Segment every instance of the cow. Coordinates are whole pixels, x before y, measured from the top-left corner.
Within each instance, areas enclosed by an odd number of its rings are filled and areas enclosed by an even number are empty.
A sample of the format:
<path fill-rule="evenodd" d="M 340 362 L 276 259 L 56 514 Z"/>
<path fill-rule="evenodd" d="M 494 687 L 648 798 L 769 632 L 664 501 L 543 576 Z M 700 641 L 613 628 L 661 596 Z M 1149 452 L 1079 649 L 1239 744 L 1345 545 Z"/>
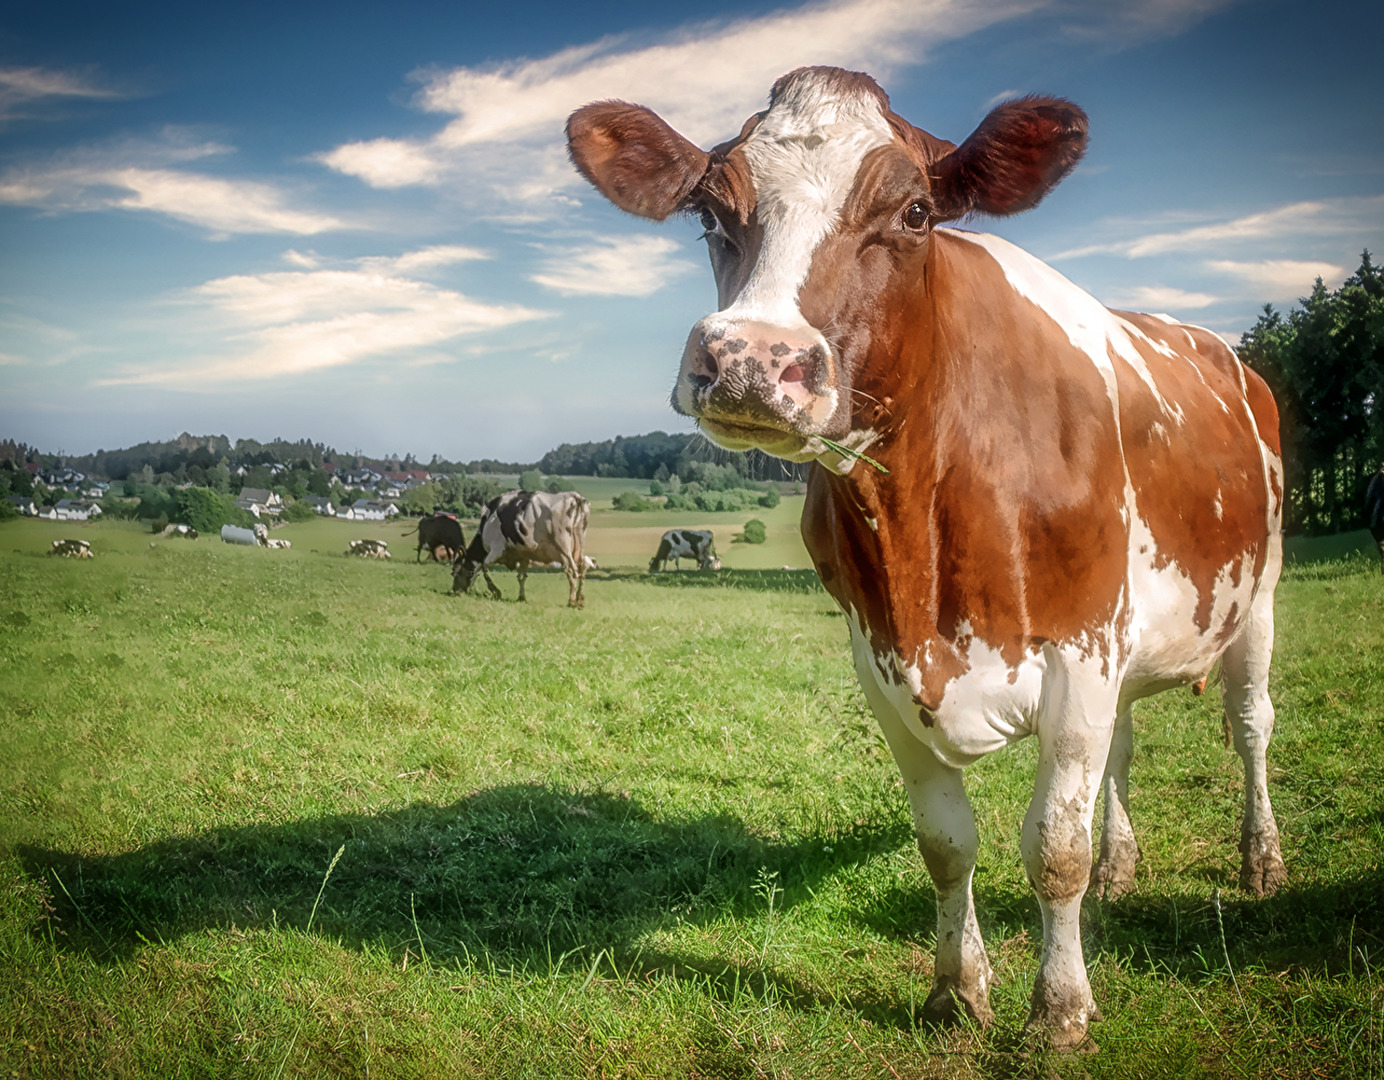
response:
<path fill-rule="evenodd" d="M 706 153 L 645 107 L 614 101 L 591 103 L 568 119 L 569 153 L 577 169 L 617 207 L 654 221 L 688 213 L 704 226 L 720 307 L 691 327 L 673 393 L 673 406 L 720 446 L 813 462 L 803 514 L 802 537 L 825 588 L 848 617 L 856 674 L 903 776 L 919 847 L 937 893 L 937 954 L 924 1020 L 991 1022 L 989 966 L 971 890 L 979 838 L 962 779 L 967 765 L 1029 734 L 1039 741 L 1035 788 L 1021 827 L 1021 856 L 1041 910 L 1044 939 L 1027 1025 L 1057 1049 L 1077 1048 L 1098 1016 L 1082 954 L 1079 906 L 1089 886 L 1112 897 L 1132 887 L 1138 848 L 1127 814 L 1133 702 L 1163 689 L 1194 683 L 1220 662 L 1227 728 L 1246 770 L 1240 884 L 1253 895 L 1271 894 L 1286 878 L 1267 786 L 1266 754 L 1275 715 L 1266 689 L 1273 638 L 1273 596 L 1281 564 L 1282 465 L 1276 406 L 1267 387 L 1214 333 L 1161 316 L 1110 310 L 1036 258 L 994 236 L 941 226 L 974 213 L 1004 216 L 1033 207 L 1077 164 L 1087 143 L 1087 116 L 1064 99 L 1030 97 L 999 104 L 959 146 L 909 124 L 867 74 L 806 67 L 782 76 L 738 136 Z M 1100 852 L 1092 861 L 1092 825 L 1098 793 L 1105 800 Z"/>
<path fill-rule="evenodd" d="M 348 548 L 345 554 L 349 556 L 354 556 L 367 558 L 390 559 L 387 541 L 374 539 L 357 539 L 349 542 Z"/>
<path fill-rule="evenodd" d="M 664 533 L 656 553 L 649 563 L 649 574 L 666 569 L 666 562 L 671 558 L 675 564 L 675 569 L 680 569 L 679 559 L 695 559 L 700 570 L 719 571 L 722 565 L 715 552 L 713 533 L 708 530 L 672 529 Z"/>
<path fill-rule="evenodd" d="M 418 538 L 416 562 L 421 561 L 421 553 L 426 549 L 432 561 L 452 563 L 465 547 L 463 531 L 455 515 L 444 512 L 437 512 L 430 516 L 421 516 L 415 530 L 410 530 L 403 535 L 409 535 L 416 531 Z"/>
<path fill-rule="evenodd" d="M 511 490 L 487 503 L 472 541 L 453 564 L 453 594 L 464 594 L 471 586 L 479 569 L 492 596 L 499 600 L 502 595 L 488 573 L 490 566 L 501 565 L 516 569 L 519 588 L 518 601 L 525 601 L 525 583 L 530 563 L 559 562 L 569 581 L 569 607 L 584 607 L 583 586 L 587 565 L 583 549 L 590 508 L 589 502 L 576 492 L 543 493 Z"/>
<path fill-rule="evenodd" d="M 270 538 L 266 540 L 264 547 L 274 550 L 287 550 L 292 548 L 291 540 L 278 538 Z"/>
<path fill-rule="evenodd" d="M 54 540 L 48 554 L 72 558 L 92 558 L 93 554 L 87 541 L 76 539 L 64 539 L 60 540 Z"/>
<path fill-rule="evenodd" d="M 1381 562 L 1381 573 L 1384 573 L 1384 464 L 1371 478 L 1367 486 L 1365 496 L 1365 514 L 1367 526 L 1378 548 Z"/>

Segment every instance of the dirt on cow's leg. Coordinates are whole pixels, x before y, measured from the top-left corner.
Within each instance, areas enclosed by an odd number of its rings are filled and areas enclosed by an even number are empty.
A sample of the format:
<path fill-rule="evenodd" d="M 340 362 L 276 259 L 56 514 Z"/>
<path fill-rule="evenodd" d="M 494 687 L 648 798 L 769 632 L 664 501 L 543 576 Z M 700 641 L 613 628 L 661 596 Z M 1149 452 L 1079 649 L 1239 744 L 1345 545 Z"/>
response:
<path fill-rule="evenodd" d="M 1240 634 L 1227 650 L 1222 663 L 1225 714 L 1233 743 L 1245 766 L 1245 799 L 1240 850 L 1242 854 L 1240 885 L 1254 896 L 1266 896 L 1276 891 L 1287 879 L 1277 828 L 1267 790 L 1267 752 L 1274 726 L 1274 709 L 1268 694 L 1268 676 L 1274 637 L 1273 595 L 1282 553 L 1275 543 L 1260 592 L 1255 597 L 1250 616 Z"/>
<path fill-rule="evenodd" d="M 1097 895 L 1113 901 L 1133 889 L 1136 863 L 1140 856 L 1128 814 L 1128 779 L 1133 747 L 1132 715 L 1128 705 L 1121 707 L 1117 717 L 1103 783 L 1104 816 L 1099 854 L 1091 874 L 1090 885 Z"/>
<path fill-rule="evenodd" d="M 482 565 L 481 570 L 489 591 L 493 599 L 498 600 L 502 600 L 502 594 L 491 578 L 486 567 Z"/>

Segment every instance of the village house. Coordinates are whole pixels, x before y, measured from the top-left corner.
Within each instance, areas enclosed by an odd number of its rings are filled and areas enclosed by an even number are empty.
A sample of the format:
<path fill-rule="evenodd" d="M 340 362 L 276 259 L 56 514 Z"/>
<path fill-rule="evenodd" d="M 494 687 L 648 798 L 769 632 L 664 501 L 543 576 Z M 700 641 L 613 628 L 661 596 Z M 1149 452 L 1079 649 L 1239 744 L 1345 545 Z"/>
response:
<path fill-rule="evenodd" d="M 237 498 L 235 505 L 239 508 L 247 511 L 257 518 L 263 515 L 276 516 L 282 511 L 283 505 L 282 498 L 274 492 L 264 489 L 244 487 Z"/>
<path fill-rule="evenodd" d="M 398 515 L 400 511 L 394 503 L 384 500 L 358 499 L 352 506 L 341 509 L 336 515 L 338 519 L 358 521 L 383 521 L 390 517 Z"/>
<path fill-rule="evenodd" d="M 329 498 L 309 495 L 300 500 L 312 506 L 316 513 L 326 516 L 335 516 L 337 510 Z"/>
<path fill-rule="evenodd" d="M 74 521 L 87 521 L 102 513 L 101 507 L 93 501 L 78 499 L 60 499 L 52 509 L 51 520 Z"/>
<path fill-rule="evenodd" d="M 7 501 L 23 516 L 38 516 L 39 509 L 33 497 L 27 496 L 12 495 L 7 497 Z"/>

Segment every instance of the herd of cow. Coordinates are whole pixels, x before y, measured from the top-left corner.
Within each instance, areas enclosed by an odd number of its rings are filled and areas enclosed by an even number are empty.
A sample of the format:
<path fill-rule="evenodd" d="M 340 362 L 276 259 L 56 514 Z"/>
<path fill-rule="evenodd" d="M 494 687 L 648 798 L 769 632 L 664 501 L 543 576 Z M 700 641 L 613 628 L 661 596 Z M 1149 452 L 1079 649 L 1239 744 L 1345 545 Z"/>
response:
<path fill-rule="evenodd" d="M 415 530 L 417 537 L 416 562 L 427 552 L 429 559 L 452 564 L 454 594 L 467 593 L 479 572 L 492 596 L 502 597 L 490 574 L 491 567 L 505 567 L 516 571 L 519 601 L 525 600 L 525 582 L 531 565 L 560 567 L 569 581 L 569 607 L 584 607 L 583 587 L 586 571 L 596 566 L 584 550 L 590 510 L 589 501 L 574 491 L 550 493 L 511 490 L 486 504 L 470 544 L 466 544 L 460 522 L 451 513 L 437 513 L 420 519 Z M 668 559 L 672 558 L 677 569 L 681 558 L 695 559 L 700 570 L 720 570 L 711 531 L 676 529 L 666 532 L 650 565 L 650 573 L 664 568 Z"/>
<path fill-rule="evenodd" d="M 1112 899 L 1134 888 L 1139 851 L 1128 808 L 1134 701 L 1176 686 L 1202 687 L 1218 666 L 1227 730 L 1245 770 L 1240 883 L 1251 895 L 1269 895 L 1288 880 L 1268 791 L 1267 753 L 1275 717 L 1268 691 L 1284 492 L 1277 406 L 1264 382 L 1212 332 L 1163 316 L 1108 309 L 1039 260 L 996 237 L 941 226 L 973 214 L 1008 215 L 1034 207 L 1083 157 L 1088 117 L 1068 101 L 1033 96 L 998 105 L 959 146 L 903 120 L 870 76 L 834 68 L 800 68 L 782 77 L 736 137 L 704 152 L 648 109 L 616 100 L 592 103 L 569 117 L 567 142 L 575 168 L 618 208 L 653 221 L 684 213 L 702 220 L 720 305 L 690 330 L 674 389 L 673 406 L 721 446 L 812 462 L 802 535 L 824 587 L 849 618 L 856 674 L 903 776 L 919 847 L 937 892 L 936 958 L 924 1019 L 991 1023 L 991 972 L 972 893 L 979 835 L 963 781 L 967 765 L 1030 734 L 1040 747 L 1019 849 L 1042 914 L 1043 942 L 1028 1023 L 1058 1048 L 1077 1048 L 1099 1016 L 1083 958 L 1080 905 L 1089 888 Z M 520 600 L 530 564 L 558 564 L 569 579 L 569 605 L 581 607 L 589 503 L 578 494 L 511 491 L 488 504 L 468 545 L 455 518 L 438 514 L 418 522 L 418 553 L 453 563 L 453 592 L 464 592 L 497 565 L 517 570 Z M 648 569 L 691 558 L 703 571 L 719 568 L 710 532 L 669 530 Z M 1384 474 L 1372 486 L 1371 524 L 1384 552 Z M 1104 809 L 1099 852 L 1092 854 L 1097 799 Z"/>

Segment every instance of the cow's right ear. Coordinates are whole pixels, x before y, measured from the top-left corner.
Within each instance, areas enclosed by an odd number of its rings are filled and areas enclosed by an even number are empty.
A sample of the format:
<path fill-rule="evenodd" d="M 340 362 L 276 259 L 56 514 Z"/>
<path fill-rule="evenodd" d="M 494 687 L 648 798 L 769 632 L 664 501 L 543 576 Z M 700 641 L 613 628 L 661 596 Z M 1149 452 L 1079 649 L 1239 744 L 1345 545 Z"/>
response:
<path fill-rule="evenodd" d="M 679 134 L 652 111 L 644 107 L 616 101 L 591 103 L 572 114 L 567 123 L 568 150 L 574 166 L 615 205 L 630 213 L 660 221 L 677 211 L 706 172 L 710 156 Z"/>

